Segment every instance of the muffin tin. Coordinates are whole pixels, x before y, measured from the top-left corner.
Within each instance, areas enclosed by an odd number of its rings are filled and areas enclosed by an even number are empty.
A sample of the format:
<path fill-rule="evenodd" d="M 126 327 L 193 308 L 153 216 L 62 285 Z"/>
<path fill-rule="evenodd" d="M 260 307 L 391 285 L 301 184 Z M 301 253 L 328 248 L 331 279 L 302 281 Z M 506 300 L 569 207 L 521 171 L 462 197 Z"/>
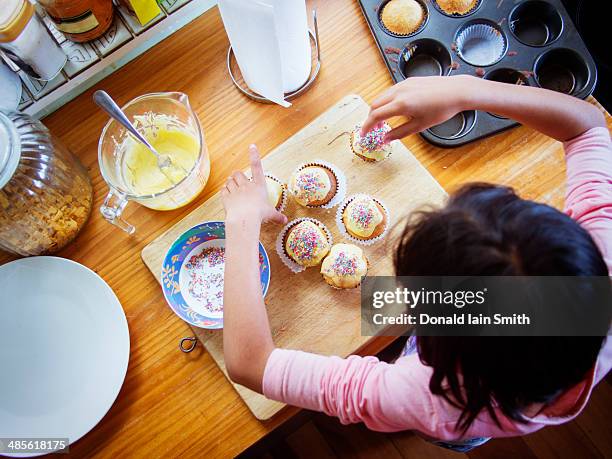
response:
<path fill-rule="evenodd" d="M 592 93 L 596 85 L 597 73 L 595 63 L 563 5 L 561 0 L 525 0 L 519 3 L 513 0 L 480 0 L 473 9 L 464 15 L 446 14 L 434 0 L 417 0 L 427 14 L 420 28 L 406 36 L 392 34 L 381 24 L 380 13 L 388 0 L 359 0 L 365 17 L 394 81 L 399 82 L 414 76 L 466 74 L 508 83 L 543 87 L 584 99 Z M 469 111 L 458 114 L 446 122 L 420 133 L 426 140 L 440 147 L 456 147 L 492 135 L 517 125 L 515 121 L 488 112 Z"/>

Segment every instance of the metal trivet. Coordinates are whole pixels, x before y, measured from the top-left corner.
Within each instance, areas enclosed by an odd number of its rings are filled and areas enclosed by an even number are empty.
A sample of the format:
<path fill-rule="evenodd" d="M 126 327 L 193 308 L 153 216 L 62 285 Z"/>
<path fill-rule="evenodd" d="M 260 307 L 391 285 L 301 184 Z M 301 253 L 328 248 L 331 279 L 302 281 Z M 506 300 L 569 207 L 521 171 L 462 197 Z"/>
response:
<path fill-rule="evenodd" d="M 315 65 L 311 65 L 311 73 L 309 79 L 299 88 L 291 92 L 285 94 L 285 100 L 290 100 L 300 95 L 312 86 L 318 75 L 321 67 L 321 56 L 319 44 L 319 38 L 317 17 L 316 8 L 313 11 L 313 23 L 314 31 L 308 30 L 310 39 L 314 46 L 316 54 L 316 61 Z M 249 89 L 245 83 L 244 87 L 238 80 L 242 80 L 242 76 L 237 77 L 232 70 L 232 62 L 235 58 L 231 45 L 228 50 L 226 62 L 227 68 L 234 86 L 244 95 L 256 101 L 263 103 L 273 103 L 273 102 Z"/>

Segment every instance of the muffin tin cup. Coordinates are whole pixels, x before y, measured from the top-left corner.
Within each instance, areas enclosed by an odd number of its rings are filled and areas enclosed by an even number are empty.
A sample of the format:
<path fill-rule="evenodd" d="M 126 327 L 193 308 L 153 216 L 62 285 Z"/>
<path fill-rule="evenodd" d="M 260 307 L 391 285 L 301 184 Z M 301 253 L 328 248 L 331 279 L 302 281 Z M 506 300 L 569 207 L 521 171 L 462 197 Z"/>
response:
<path fill-rule="evenodd" d="M 282 262 L 294 273 L 299 273 L 305 271 L 307 267 L 300 265 L 290 258 L 285 249 L 285 237 L 290 229 L 296 225 L 304 221 L 309 221 L 314 223 L 324 231 L 328 240 L 330 247 L 333 245 L 333 240 L 332 235 L 328 228 L 320 221 L 309 217 L 302 217 L 291 221 L 286 224 L 278 235 L 276 240 L 275 247 L 277 253 Z"/>
<path fill-rule="evenodd" d="M 332 199 L 326 204 L 317 206 L 308 205 L 303 207 L 311 208 L 316 209 L 314 208 L 331 209 L 343 201 L 346 195 L 347 189 L 347 183 L 345 174 L 336 166 L 328 162 L 318 159 L 310 162 L 300 164 L 294 171 L 291 176 L 293 176 L 306 167 L 317 166 L 327 169 L 332 172 L 336 180 L 336 193 Z"/>
<path fill-rule="evenodd" d="M 545 1 L 539 0 L 528 0 L 518 5 L 513 9 L 508 18 L 510 30 L 516 39 L 522 43 L 529 46 L 540 47 L 548 45 L 557 40 L 562 33 L 564 24 L 561 16 L 556 8 L 551 4 Z"/>
<path fill-rule="evenodd" d="M 457 50 L 457 54 L 467 63 L 474 66 L 483 67 L 493 65 L 503 58 L 507 49 L 507 39 L 498 25 L 491 23 L 477 20 L 466 25 L 459 30 L 455 39 L 455 43 Z"/>
<path fill-rule="evenodd" d="M 557 48 L 547 51 L 538 57 L 534 66 L 534 76 L 536 81 L 540 87 L 567 94 L 574 95 L 581 93 L 591 79 L 589 68 L 586 63 L 584 58 L 571 49 L 563 48 Z"/>
<path fill-rule="evenodd" d="M 265 173 L 265 176 L 277 182 L 281 185 L 282 189 L 281 201 L 280 205 L 276 208 L 279 212 L 284 212 L 287 203 L 288 197 L 288 192 L 287 187 L 279 178 L 274 175 L 269 173 Z"/>
<path fill-rule="evenodd" d="M 379 17 L 380 6 L 387 0 L 359 0 L 364 16 L 393 80 L 398 83 L 414 76 L 438 72 L 439 64 L 426 57 L 416 59 L 416 71 L 406 70 L 406 59 L 402 54 L 413 43 L 421 40 L 438 42 L 449 51 L 451 57 L 450 74 L 483 77 L 498 69 L 515 69 L 525 75 L 527 84 L 564 92 L 583 99 L 592 94 L 597 82 L 597 69 L 594 61 L 564 5 L 562 0 L 480 0 L 476 8 L 464 15 L 454 15 L 443 12 L 435 0 L 428 1 L 428 20 L 424 28 L 409 38 L 393 37 L 381 27 Z M 439 147 L 457 147 L 501 132 L 518 125 L 515 121 L 483 112 L 477 112 L 459 117 L 448 123 L 441 129 L 435 128 L 421 132 L 421 136 L 427 141 Z M 495 59 L 477 60 L 472 65 L 469 51 L 466 61 L 460 54 L 458 44 L 464 46 L 465 41 L 456 42 L 457 36 L 474 24 L 486 24 L 498 31 L 504 42 L 503 52 L 493 53 Z M 457 128 L 464 127 L 460 133 L 454 132 L 452 136 L 444 135 L 453 131 L 453 126 Z M 475 124 L 470 127 L 470 120 L 475 120 Z"/>
<path fill-rule="evenodd" d="M 393 151 L 393 142 L 388 143 L 389 150 L 385 157 L 379 160 L 378 159 L 368 158 L 364 156 L 359 154 L 354 147 L 355 140 L 355 136 L 361 129 L 361 125 L 357 125 L 353 131 L 351 132 L 349 138 L 350 144 L 349 146 L 353 154 L 361 160 L 367 163 L 379 163 L 388 159 L 392 155 Z M 388 133 L 393 129 L 389 125 Z"/>
<path fill-rule="evenodd" d="M 387 207 L 381 200 L 370 195 L 360 193 L 358 194 L 352 195 L 346 198 L 338 208 L 336 214 L 336 224 L 343 237 L 356 244 L 367 246 L 373 245 L 383 239 L 388 233 L 390 226 L 390 215 Z M 364 240 L 352 236 L 347 230 L 342 218 L 345 209 L 351 201 L 360 197 L 367 197 L 372 199 L 382 207 L 385 215 L 386 225 L 383 232 L 378 236 L 372 239 Z"/>
<path fill-rule="evenodd" d="M 465 136 L 470 133 L 476 124 L 477 116 L 475 110 L 460 112 L 448 120 L 438 125 L 431 127 L 426 131 L 440 139 L 447 140 L 451 140 L 458 139 Z"/>
<path fill-rule="evenodd" d="M 424 76 L 441 76 L 449 74 L 451 70 L 452 62 L 451 54 L 445 46 L 440 42 L 436 40 L 426 38 L 415 40 L 407 44 L 402 50 L 399 56 L 398 67 L 402 75 L 406 78 Z"/>

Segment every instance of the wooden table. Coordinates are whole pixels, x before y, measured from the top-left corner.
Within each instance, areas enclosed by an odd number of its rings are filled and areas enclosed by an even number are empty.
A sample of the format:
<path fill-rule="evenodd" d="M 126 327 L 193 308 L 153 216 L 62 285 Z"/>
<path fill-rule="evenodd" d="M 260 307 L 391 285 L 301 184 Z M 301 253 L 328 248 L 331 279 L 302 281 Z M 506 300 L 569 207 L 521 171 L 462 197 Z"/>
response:
<path fill-rule="evenodd" d="M 234 456 L 295 414 L 296 409 L 287 409 L 268 422 L 261 423 L 252 416 L 210 357 L 200 350 L 188 355 L 178 352 L 178 339 L 192 334 L 187 325 L 175 316 L 165 304 L 159 285 L 140 260 L 140 252 L 145 245 L 217 191 L 231 171 L 247 167 L 246 148 L 253 141 L 265 152 L 281 143 L 346 94 L 357 93 L 369 101 L 392 83 L 356 1 L 352 0 L 328 0 L 309 3 L 317 5 L 323 56 L 323 66 L 317 83 L 289 109 L 250 102 L 234 89 L 224 67 L 228 42 L 216 7 L 44 120 L 45 124 L 77 154 L 89 170 L 95 190 L 95 210 L 85 229 L 74 243 L 58 254 L 91 267 L 107 281 L 119 297 L 128 319 L 131 338 L 131 355 L 126 380 L 115 404 L 95 429 L 70 448 L 75 456 L 129 456 L 196 455 L 200 457 Z M 137 226 L 136 234 L 130 237 L 105 222 L 97 211 L 107 191 L 98 169 L 97 144 L 100 132 L 107 119 L 92 103 L 93 90 L 105 88 L 120 104 L 147 92 L 175 90 L 187 93 L 203 125 L 212 159 L 212 174 L 204 193 L 188 207 L 170 212 L 155 212 L 134 204 L 126 210 L 126 219 Z M 442 150 L 429 145 L 416 135 L 405 140 L 406 144 L 448 192 L 468 181 L 490 181 L 516 187 L 524 197 L 544 201 L 560 208 L 563 202 L 564 169 L 561 146 L 522 126 L 495 137 L 456 149 Z M 376 340 L 364 353 L 375 353 L 389 342 Z M 0 254 L 0 263 L 12 260 L 10 256 Z"/>

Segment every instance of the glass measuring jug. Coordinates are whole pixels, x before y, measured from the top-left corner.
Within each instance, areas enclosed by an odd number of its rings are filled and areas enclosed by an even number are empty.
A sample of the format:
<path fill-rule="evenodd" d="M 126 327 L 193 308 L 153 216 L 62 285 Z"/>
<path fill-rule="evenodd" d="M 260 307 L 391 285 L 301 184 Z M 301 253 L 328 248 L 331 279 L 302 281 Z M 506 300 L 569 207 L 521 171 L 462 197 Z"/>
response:
<path fill-rule="evenodd" d="M 117 122 L 111 119 L 103 129 L 98 146 L 98 158 L 102 176 L 109 186 L 109 192 L 100 210 L 105 219 L 130 234 L 135 231 L 135 227 L 122 219 L 122 213 L 129 200 L 155 210 L 172 210 L 188 204 L 200 194 L 207 182 L 210 172 L 210 161 L 201 126 L 189 103 L 187 95 L 177 92 L 147 94 L 136 98 L 121 108 L 136 128 L 160 154 L 170 155 L 174 170 L 164 171 L 159 169 L 156 157 L 140 143 Z"/>

